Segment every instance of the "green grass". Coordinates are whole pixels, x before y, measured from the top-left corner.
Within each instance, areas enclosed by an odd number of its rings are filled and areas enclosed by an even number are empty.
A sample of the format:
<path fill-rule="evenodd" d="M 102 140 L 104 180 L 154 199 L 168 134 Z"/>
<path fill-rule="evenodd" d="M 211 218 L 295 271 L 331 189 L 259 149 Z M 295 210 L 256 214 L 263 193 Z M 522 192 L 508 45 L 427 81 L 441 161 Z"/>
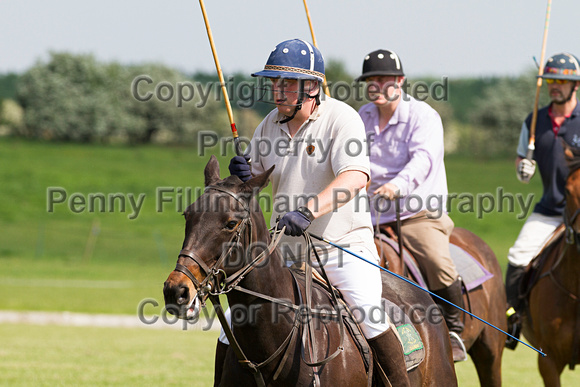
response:
<path fill-rule="evenodd" d="M 0 258 L 0 293 L 10 297 L 0 297 L 0 309 L 31 310 L 68 310 L 77 312 L 134 313 L 137 304 L 144 298 L 161 299 L 161 285 L 173 267 L 183 239 L 183 221 L 181 213 L 189 203 L 187 192 L 194 198 L 203 183 L 203 169 L 209 157 L 209 152 L 201 158 L 194 147 L 110 147 L 94 145 L 52 144 L 4 139 L 0 142 L 0 159 L 4 161 L 0 173 Z M 484 212 L 477 199 L 477 194 L 496 194 L 497 187 L 502 187 L 505 193 L 526 195 L 541 192 L 538 177 L 529 186 L 516 181 L 512 159 L 481 162 L 463 157 L 447 157 L 448 190 L 459 195 L 451 202 L 450 214 L 456 225 L 468 228 L 489 243 L 504 268 L 508 251 L 523 224 L 519 206 L 512 212 L 502 211 Z M 66 190 L 68 201 L 74 193 L 88 200 L 89 195 L 100 193 L 107 198 L 114 194 L 145 196 L 139 215 L 132 219 L 132 211 L 126 202 L 125 212 L 121 210 L 119 199 L 101 212 L 84 209 L 69 202 L 53 204 L 52 212 L 48 212 L 48 187 L 60 187 Z M 171 203 L 161 203 L 158 187 L 167 187 L 175 190 L 163 197 Z M 466 205 L 462 195 L 470 193 L 474 199 L 473 206 Z M 228 156 L 219 156 L 222 169 L 227 173 Z M 111 281 L 117 285 L 107 289 L 103 281 Z M 86 281 L 85 287 L 71 286 Z"/>
<path fill-rule="evenodd" d="M 519 344 L 515 351 L 508 350 L 504 350 L 502 360 L 502 385 L 508 387 L 514 386 L 541 387 L 543 383 L 537 365 L 537 354 L 532 350 Z M 468 362 L 456 363 L 456 371 L 460 387 L 480 387 L 473 362 L 469 358 Z M 571 371 L 565 368 L 561 376 L 561 382 L 563 386 L 576 386 L 580 385 L 580 373 Z"/>
<path fill-rule="evenodd" d="M 212 385 L 215 347 L 217 332 L 130 329 L 46 326 L 28 326 L 5 324 L 0 324 L 0 335 L 2 342 L 0 349 L 0 385 L 5 386 L 187 386 L 206 387 Z"/>
<path fill-rule="evenodd" d="M 539 176 L 535 176 L 529 184 L 520 183 L 516 177 L 514 159 L 504 159 L 480 161 L 463 157 L 446 157 L 446 164 L 449 194 L 457 194 L 457 198 L 452 200 L 449 214 L 456 226 L 464 227 L 475 233 L 490 245 L 504 270 L 506 265 L 508 249 L 512 246 L 527 216 L 541 196 L 542 188 Z M 518 197 L 526 200 L 533 197 L 532 203 L 527 213 L 518 202 Z M 472 208 L 468 199 L 462 199 L 462 195 L 467 193 L 474 197 Z M 513 207 L 509 201 L 509 197 L 514 198 Z M 492 206 L 493 210 L 487 212 Z M 493 199 L 494 205 L 490 205 Z"/>
<path fill-rule="evenodd" d="M 0 323 L 0 335 L 2 342 L 0 349 L 0 385 L 13 386 L 192 386 L 211 386 L 213 379 L 213 359 L 217 332 L 132 329 L 16 325 Z M 534 352 L 520 345 L 515 351 L 504 351 L 502 373 L 504 386 L 524 385 L 528 387 L 543 386 L 536 365 L 536 356 Z M 455 364 L 460 387 L 479 387 L 473 362 L 469 361 Z M 580 385 L 580 374 L 565 370 L 562 375 L 563 386 Z"/>
<path fill-rule="evenodd" d="M 203 168 L 210 156 L 198 157 L 195 149 L 181 148 L 83 146 L 63 144 L 32 143 L 2 139 L 0 143 L 0 159 L 4 161 L 0 171 L 0 231 L 0 293 L 10 297 L 0 297 L 0 309 L 34 310 L 68 310 L 78 312 L 133 313 L 140 299 L 153 297 L 160 300 L 162 284 L 173 267 L 183 239 L 183 220 L 181 213 L 188 203 L 172 194 L 165 195 L 174 202 L 162 205 L 156 194 L 157 187 L 170 187 L 184 191 L 189 187 L 195 194 L 195 188 L 203 186 Z M 47 187 L 63 187 L 69 195 L 77 192 L 87 198 L 90 193 L 146 195 L 142 209 L 136 219 L 129 219 L 131 211 L 122 212 L 119 203 L 104 212 L 73 212 L 76 208 L 67 203 L 55 204 L 51 213 L 47 211 Z M 123 289 L 93 286 L 103 281 L 124 282 Z M 73 287 L 69 285 L 83 281 L 87 282 L 85 287 Z M 221 157 L 221 165 L 226 165 L 227 158 Z"/>

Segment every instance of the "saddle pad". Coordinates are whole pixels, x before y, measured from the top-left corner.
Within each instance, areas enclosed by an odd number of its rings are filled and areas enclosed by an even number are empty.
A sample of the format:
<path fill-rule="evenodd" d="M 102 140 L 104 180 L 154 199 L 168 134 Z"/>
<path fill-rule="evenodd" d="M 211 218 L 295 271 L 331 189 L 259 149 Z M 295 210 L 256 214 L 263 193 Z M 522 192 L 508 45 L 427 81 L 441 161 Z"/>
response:
<path fill-rule="evenodd" d="M 487 270 L 470 254 L 460 247 L 450 243 L 450 248 L 451 256 L 456 266 L 456 268 L 464 283 L 467 291 L 469 291 L 482 284 L 494 275 Z"/>
<path fill-rule="evenodd" d="M 409 371 L 417 367 L 425 358 L 425 350 L 423 342 L 419 334 L 408 315 L 398 306 L 392 302 L 383 298 L 386 312 L 395 328 L 402 347 L 405 358 L 407 369 Z"/>
<path fill-rule="evenodd" d="M 459 246 L 450 243 L 450 251 L 451 257 L 455 264 L 456 268 L 464 283 L 468 292 L 494 276 L 486 269 L 470 254 Z M 414 280 L 423 288 L 427 289 L 426 282 L 415 260 L 405 248 L 403 248 L 403 258 L 409 272 Z M 390 238 L 383 234 L 381 234 L 377 237 L 386 242 L 398 253 L 398 244 Z"/>

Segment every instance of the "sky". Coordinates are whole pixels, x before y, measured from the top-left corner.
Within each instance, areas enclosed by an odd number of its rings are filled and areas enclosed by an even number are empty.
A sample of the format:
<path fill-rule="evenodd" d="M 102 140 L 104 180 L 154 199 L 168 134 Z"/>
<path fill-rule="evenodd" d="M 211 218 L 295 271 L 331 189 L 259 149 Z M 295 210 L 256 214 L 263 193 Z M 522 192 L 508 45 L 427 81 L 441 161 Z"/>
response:
<path fill-rule="evenodd" d="M 395 1 L 361 0 L 357 2 L 340 0 L 307 0 L 318 46 L 326 60 L 333 59 L 344 63 L 348 72 L 354 76 L 359 75 L 365 54 L 380 48 L 394 50 L 400 57 L 407 77 L 419 76 L 476 77 L 499 75 L 516 75 L 535 67 L 533 57 L 540 60 L 548 0 L 415 0 Z M 10 72 L 24 72 L 40 60 L 46 62 L 50 51 L 92 54 L 100 61 L 115 61 L 125 64 L 159 62 L 187 73 L 216 71 L 200 7 L 199 1 L 105 0 L 94 1 L 53 0 L 0 0 L 0 74 Z M 300 38 L 312 41 L 303 2 L 299 0 L 275 1 L 269 0 L 204 0 L 220 63 L 225 76 L 237 72 L 250 73 L 261 69 L 275 45 L 287 39 Z M 565 50 L 580 57 L 580 0 L 553 0 L 547 39 L 546 57 Z"/>

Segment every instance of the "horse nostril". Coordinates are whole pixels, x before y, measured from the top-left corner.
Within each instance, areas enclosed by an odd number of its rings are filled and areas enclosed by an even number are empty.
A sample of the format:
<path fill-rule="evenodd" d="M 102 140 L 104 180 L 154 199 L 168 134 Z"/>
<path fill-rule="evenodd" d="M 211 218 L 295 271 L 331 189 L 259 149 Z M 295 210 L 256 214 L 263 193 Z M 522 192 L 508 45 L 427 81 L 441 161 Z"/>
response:
<path fill-rule="evenodd" d="M 183 305 L 188 303 L 189 301 L 189 297 L 188 290 L 187 286 L 182 285 L 177 291 L 176 294 L 176 300 L 178 305 Z"/>

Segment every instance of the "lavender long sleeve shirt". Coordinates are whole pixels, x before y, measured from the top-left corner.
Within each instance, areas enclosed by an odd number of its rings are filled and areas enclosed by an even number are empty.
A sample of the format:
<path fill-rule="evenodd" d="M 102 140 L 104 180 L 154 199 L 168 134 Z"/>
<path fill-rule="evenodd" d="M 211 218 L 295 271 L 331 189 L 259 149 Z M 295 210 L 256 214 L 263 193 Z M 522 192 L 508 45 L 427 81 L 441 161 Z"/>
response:
<path fill-rule="evenodd" d="M 448 191 L 444 160 L 443 126 L 439 114 L 426 103 L 419 101 L 404 93 L 386 128 L 379 128 L 379 110 L 372 102 L 365 105 L 358 111 L 364 123 L 367 135 L 371 165 L 371 183 L 368 192 L 371 197 L 371 211 L 374 225 L 380 216 L 380 223 L 393 222 L 396 218 L 394 203 L 373 197 L 372 193 L 381 186 L 389 182 L 396 185 L 400 190 L 401 219 L 405 219 L 425 209 L 432 211 L 439 215 L 446 212 L 446 204 Z"/>

